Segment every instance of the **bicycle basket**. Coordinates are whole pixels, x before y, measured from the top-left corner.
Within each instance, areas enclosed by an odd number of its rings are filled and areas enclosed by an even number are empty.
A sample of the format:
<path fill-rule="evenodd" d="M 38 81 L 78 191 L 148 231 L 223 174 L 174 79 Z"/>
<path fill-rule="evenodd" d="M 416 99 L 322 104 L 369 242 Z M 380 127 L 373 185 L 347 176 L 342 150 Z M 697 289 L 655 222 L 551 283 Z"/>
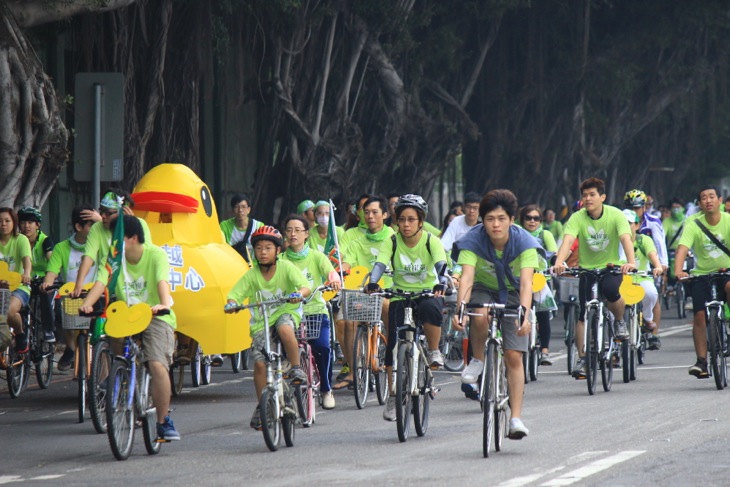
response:
<path fill-rule="evenodd" d="M 0 322 L 7 322 L 7 315 L 10 301 L 11 291 L 8 289 L 0 289 Z"/>
<path fill-rule="evenodd" d="M 345 320 L 365 322 L 373 322 L 380 321 L 382 309 L 382 296 L 377 296 L 369 295 L 357 290 L 342 289 L 342 293 L 344 305 L 343 308 L 343 316 Z"/>
<path fill-rule="evenodd" d="M 561 277 L 563 276 L 557 278 L 559 285 L 559 297 L 561 302 L 566 303 L 571 303 L 570 296 L 574 296 L 577 301 L 579 294 L 579 278 L 575 277 Z"/>
<path fill-rule="evenodd" d="M 301 339 L 312 340 L 320 337 L 322 322 L 325 315 L 323 314 L 316 314 L 314 315 L 310 315 L 304 316 L 301 322 L 299 332 Z"/>
<path fill-rule="evenodd" d="M 83 298 L 73 298 L 69 296 L 61 296 L 62 324 L 62 328 L 65 329 L 72 330 L 89 329 L 91 320 L 91 318 L 79 316 L 79 309 L 83 302 Z"/>

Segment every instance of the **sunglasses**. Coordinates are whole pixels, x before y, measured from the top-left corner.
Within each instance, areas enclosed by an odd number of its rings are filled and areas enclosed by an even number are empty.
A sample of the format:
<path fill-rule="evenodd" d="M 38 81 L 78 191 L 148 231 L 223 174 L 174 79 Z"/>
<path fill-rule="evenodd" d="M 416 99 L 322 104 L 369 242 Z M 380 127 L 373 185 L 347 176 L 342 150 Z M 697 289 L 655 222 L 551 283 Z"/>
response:
<path fill-rule="evenodd" d="M 531 221 L 538 222 L 542 220 L 542 218 L 543 217 L 539 216 L 527 215 L 529 216 L 525 216 L 524 219 L 526 221 Z"/>

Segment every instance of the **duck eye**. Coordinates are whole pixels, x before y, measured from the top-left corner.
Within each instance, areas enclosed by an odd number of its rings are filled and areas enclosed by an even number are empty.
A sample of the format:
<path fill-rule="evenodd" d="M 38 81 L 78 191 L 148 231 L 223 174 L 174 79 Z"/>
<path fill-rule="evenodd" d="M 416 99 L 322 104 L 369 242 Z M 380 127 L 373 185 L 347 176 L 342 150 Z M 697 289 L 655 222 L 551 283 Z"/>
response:
<path fill-rule="evenodd" d="M 207 216 L 211 218 L 212 212 L 212 199 L 209 192 L 208 188 L 206 186 L 202 186 L 200 193 L 200 198 L 202 202 L 204 210 Z"/>

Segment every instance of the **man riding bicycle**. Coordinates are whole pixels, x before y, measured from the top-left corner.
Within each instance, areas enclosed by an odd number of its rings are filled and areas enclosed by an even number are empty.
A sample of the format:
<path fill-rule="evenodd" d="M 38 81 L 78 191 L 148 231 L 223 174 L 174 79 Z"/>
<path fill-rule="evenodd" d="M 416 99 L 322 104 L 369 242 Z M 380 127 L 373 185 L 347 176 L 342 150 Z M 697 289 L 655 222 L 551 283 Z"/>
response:
<path fill-rule="evenodd" d="M 571 252 L 571 247 L 577 238 L 579 242 L 578 266 L 590 269 L 604 268 L 610 265 L 619 265 L 624 274 L 636 269 L 631 230 L 624 214 L 617 208 L 603 204 L 606 198 L 604 181 L 597 178 L 589 178 L 582 182 L 580 189 L 584 207 L 572 215 L 566 224 L 564 238 L 556 257 L 556 262 L 553 269 L 555 274 L 562 274 L 566 268 L 565 262 Z M 619 292 L 623 276 L 608 274 L 599 281 L 600 294 L 606 299 L 608 308 L 615 317 L 614 335 L 620 339 L 628 339 L 628 330 L 623 318 L 625 303 Z M 586 376 L 584 333 L 584 321 L 586 297 L 596 277 L 584 274 L 580 276 L 579 290 L 580 318 L 576 325 L 576 344 L 579 354 L 579 358 L 572 376 L 580 380 Z M 626 260 L 619 259 L 619 246 L 623 249 Z"/>

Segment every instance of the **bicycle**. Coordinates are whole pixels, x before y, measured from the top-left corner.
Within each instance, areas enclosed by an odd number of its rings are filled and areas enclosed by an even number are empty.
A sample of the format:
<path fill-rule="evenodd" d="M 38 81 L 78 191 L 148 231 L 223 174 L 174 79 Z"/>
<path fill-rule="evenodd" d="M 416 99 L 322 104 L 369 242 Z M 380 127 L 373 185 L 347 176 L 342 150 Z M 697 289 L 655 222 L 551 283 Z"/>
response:
<path fill-rule="evenodd" d="M 728 335 L 724 314 L 722 298 L 718 294 L 714 281 L 720 278 L 730 276 L 730 271 L 725 269 L 698 276 L 691 276 L 682 280 L 689 281 L 710 280 L 710 300 L 705 302 L 708 353 L 710 357 L 708 371 L 714 378 L 717 389 L 721 390 L 728 386 L 727 375 Z"/>
<path fill-rule="evenodd" d="M 533 298 L 530 316 L 531 328 L 528 344 L 528 350 L 526 354 L 523 354 L 523 367 L 525 371 L 525 383 L 528 383 L 528 377 L 530 381 L 537 381 L 540 363 L 540 358 L 542 347 L 539 336 L 539 324 L 537 318 L 537 312 L 547 311 L 551 312 L 555 309 Z M 533 274 L 533 294 L 535 297 L 549 285 L 545 276 L 550 271 L 538 271 Z"/>
<path fill-rule="evenodd" d="M 294 444 L 295 434 L 295 423 L 300 420 L 300 415 L 294 394 L 288 383 L 283 379 L 282 360 L 282 347 L 278 337 L 273 339 L 275 343 L 275 350 L 272 350 L 272 337 L 270 337 L 268 308 L 288 302 L 288 299 L 271 299 L 269 300 L 260 300 L 253 304 L 225 307 L 225 312 L 236 312 L 246 309 L 258 309 L 264 320 L 265 347 L 262 351 L 266 365 L 266 385 L 262 391 L 259 403 L 261 424 L 265 443 L 270 451 L 277 451 L 281 440 L 282 430 L 286 445 L 291 448 Z"/>
<path fill-rule="evenodd" d="M 98 338 L 92 340 L 89 333 L 92 326 L 95 326 L 95 319 L 79 316 L 79 309 L 91 284 L 86 285 L 80 298 L 73 298 L 69 295 L 75 287 L 75 283 L 66 283 L 59 289 L 58 296 L 61 308 L 61 323 L 64 330 L 78 331 L 74 362 L 74 376 L 77 380 L 78 390 L 77 396 L 78 408 L 78 423 L 84 423 L 87 405 L 96 430 L 100 433 L 106 432 L 106 421 L 100 419 L 105 413 L 104 399 L 105 392 L 101 386 L 102 380 L 98 380 L 100 375 L 107 374 L 109 370 L 108 366 L 111 362 L 107 342 L 105 343 L 108 356 L 104 357 L 94 349 L 98 346 L 103 348 L 105 344 L 99 345 Z M 98 379 L 92 383 L 92 359 L 95 355 L 98 361 L 104 360 L 107 365 L 104 371 L 99 363 L 93 370 Z M 108 299 L 105 292 L 104 299 L 101 303 L 101 308 Z"/>
<path fill-rule="evenodd" d="M 31 281 L 31 293 L 28 305 L 22 307 L 20 314 L 28 344 L 28 352 L 21 353 L 17 352 L 13 343 L 6 351 L 6 362 L 7 366 L 6 377 L 10 398 L 17 398 L 26 388 L 29 380 L 31 368 L 34 368 L 38 385 L 42 389 L 48 388 L 51 382 L 53 371 L 54 344 L 44 341 L 43 326 L 39 319 L 40 293 L 45 292 L 39 289 L 44 277 L 34 277 Z M 0 289 L 0 314 L 6 316 L 12 291 L 8 289 Z"/>
<path fill-rule="evenodd" d="M 445 297 L 445 306 L 443 312 L 442 331 L 439 348 L 444 358 L 444 368 L 451 372 L 460 372 L 465 367 L 463 343 L 466 337 L 463 331 L 453 330 L 452 323 L 452 319 L 456 311 L 456 295 L 455 294 Z"/>
<path fill-rule="evenodd" d="M 619 347 L 613 337 L 613 322 L 607 309 L 604 304 L 599 291 L 599 281 L 608 274 L 621 275 L 620 267 L 609 266 L 601 269 L 569 268 L 565 270 L 565 274 L 575 275 L 588 274 L 596 276 L 585 304 L 584 331 L 584 348 L 586 360 L 586 378 L 589 395 L 595 395 L 597 380 L 597 373 L 600 366 L 603 389 L 608 393 L 612 386 L 614 362 L 619 360 Z"/>
<path fill-rule="evenodd" d="M 124 333 L 119 333 L 110 330 L 118 330 L 123 327 L 106 326 L 106 333 L 111 338 L 124 338 L 122 354 L 113 357 L 106 384 L 106 414 L 108 439 L 114 457 L 120 461 L 128 459 L 132 450 L 137 420 L 141 422 L 145 448 L 148 454 L 154 455 L 160 452 L 161 444 L 169 441 L 157 436 L 156 425 L 157 412 L 149 390 L 151 378 L 147 364 L 139 361 L 144 349 L 140 335 L 149 324 L 149 320 L 137 320 L 134 326 L 125 326 Z M 90 313 L 78 313 L 84 317 L 100 317 L 105 311 L 98 311 Z M 161 310 L 154 315 L 158 316 L 169 314 L 169 310 Z"/>
<path fill-rule="evenodd" d="M 384 363 L 387 344 L 387 338 L 383 333 L 383 323 L 381 319 L 383 297 L 376 294 L 366 294 L 359 290 L 342 289 L 343 315 L 345 320 L 358 322 L 354 342 L 352 372 L 353 370 L 353 385 L 356 405 L 359 410 L 364 408 L 370 388 L 375 389 L 379 405 L 384 405 L 388 397 L 387 377 Z"/>
<path fill-rule="evenodd" d="M 395 377 L 396 419 L 398 437 L 400 442 L 407 441 L 410 430 L 410 414 L 413 414 L 415 431 L 420 438 L 428 432 L 430 400 L 434 399 L 437 389 L 433 386 L 434 378 L 431 368 L 427 361 L 425 337 L 423 334 L 422 325 L 414 320 L 413 313 L 415 302 L 418 298 L 427 298 L 436 296 L 432 291 L 415 292 L 390 289 L 386 289 L 382 292 L 376 292 L 371 294 L 389 299 L 396 298 L 403 298 L 405 302 L 403 323 L 399 326 L 392 322 L 389 326 L 397 326 L 398 341 L 394 348 L 394 356 L 393 373 Z"/>
<path fill-rule="evenodd" d="M 629 339 L 621 341 L 621 358 L 623 382 L 628 383 L 636 378 L 637 358 L 640 364 L 643 363 L 643 356 L 648 345 L 648 337 L 644 337 L 643 325 L 643 308 L 642 301 L 645 294 L 644 289 L 638 285 L 635 293 L 621 293 L 625 300 L 626 305 L 623 317 L 629 332 Z M 638 272 L 634 275 L 641 277 L 651 276 L 653 274 L 644 272 Z"/>
<path fill-rule="evenodd" d="M 579 279 L 575 277 L 558 276 L 559 292 L 559 296 L 564 308 L 565 327 L 564 328 L 564 340 L 566 347 L 567 355 L 566 359 L 568 375 L 572 375 L 578 358 L 578 352 L 575 339 L 575 331 L 576 325 L 579 320 L 580 309 L 579 300 Z"/>
<path fill-rule="evenodd" d="M 467 310 L 480 309 L 487 309 L 490 316 L 490 320 L 488 337 L 485 343 L 484 359 L 479 394 L 480 407 L 483 413 L 483 434 L 482 438 L 483 456 L 487 459 L 492 450 L 501 451 L 503 439 L 507 436 L 507 409 L 509 405 L 509 394 L 506 374 L 506 365 L 504 361 L 501 327 L 502 320 L 508 311 L 517 314 L 519 321 L 523 320 L 518 308 L 509 308 L 502 304 L 494 303 L 462 303 L 459 312 L 459 322 L 463 323 L 463 315 L 474 316 L 483 316 L 479 313 L 471 313 Z"/>

